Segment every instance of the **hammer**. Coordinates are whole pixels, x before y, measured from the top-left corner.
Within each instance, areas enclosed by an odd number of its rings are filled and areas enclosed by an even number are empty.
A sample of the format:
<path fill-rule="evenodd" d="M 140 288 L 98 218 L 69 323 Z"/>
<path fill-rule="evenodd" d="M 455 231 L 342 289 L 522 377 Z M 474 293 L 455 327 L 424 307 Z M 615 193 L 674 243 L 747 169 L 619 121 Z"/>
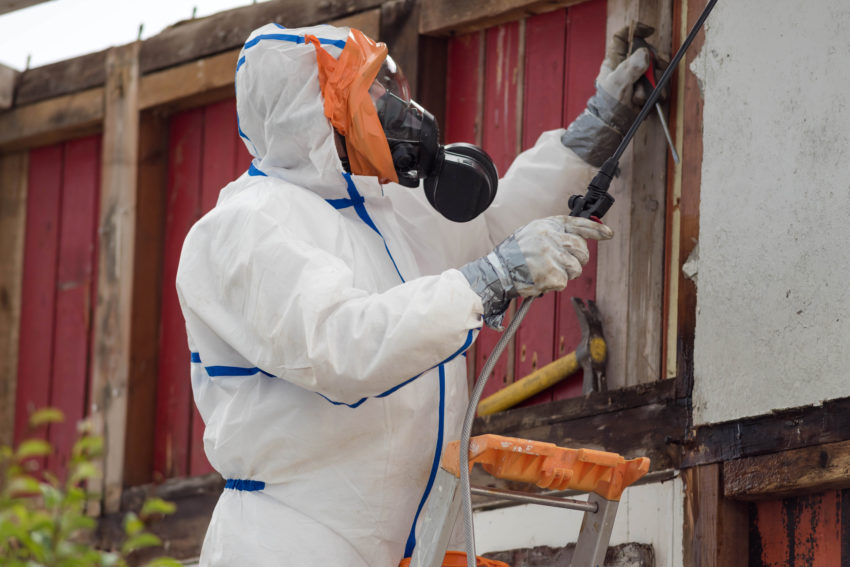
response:
<path fill-rule="evenodd" d="M 580 368 L 584 371 L 583 386 L 583 393 L 608 390 L 605 372 L 607 348 L 602 329 L 601 317 L 595 303 L 589 300 L 585 303 L 577 297 L 571 300 L 578 316 L 582 337 L 576 350 L 540 368 L 523 378 L 482 400 L 478 406 L 478 416 L 484 416 L 508 409 L 527 399 L 571 375 Z"/>

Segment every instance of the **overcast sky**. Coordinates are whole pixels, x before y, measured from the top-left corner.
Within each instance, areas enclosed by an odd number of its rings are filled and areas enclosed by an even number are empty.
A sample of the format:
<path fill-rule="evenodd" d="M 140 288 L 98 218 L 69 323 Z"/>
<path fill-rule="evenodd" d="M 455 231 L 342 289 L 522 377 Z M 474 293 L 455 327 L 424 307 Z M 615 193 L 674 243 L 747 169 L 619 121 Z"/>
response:
<path fill-rule="evenodd" d="M 193 9 L 197 8 L 197 18 L 235 7 L 251 4 L 253 0 L 52 0 L 47 2 L 0 16 L 0 63 L 19 70 L 26 68 L 29 54 L 31 68 L 135 41 L 138 36 L 140 24 L 144 24 L 142 39 L 155 35 L 169 25 L 192 17 Z"/>

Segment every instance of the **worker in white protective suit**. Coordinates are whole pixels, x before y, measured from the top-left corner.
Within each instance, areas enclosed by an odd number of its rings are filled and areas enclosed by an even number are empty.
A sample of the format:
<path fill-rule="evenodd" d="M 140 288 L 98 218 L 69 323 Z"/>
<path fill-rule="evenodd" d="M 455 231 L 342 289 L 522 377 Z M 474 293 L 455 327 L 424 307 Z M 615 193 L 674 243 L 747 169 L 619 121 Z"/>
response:
<path fill-rule="evenodd" d="M 633 113 L 631 85 L 647 67 L 645 50 L 626 59 L 624 49 L 610 50 L 588 109 L 570 128 L 544 133 L 534 147 L 520 155 L 498 183 L 492 162 L 475 146 L 439 146 L 433 117 L 410 100 L 406 85 L 382 44 L 376 44 L 356 30 L 326 25 L 292 30 L 271 23 L 253 32 L 242 50 L 235 70 L 239 133 L 254 158 L 248 172 L 222 189 L 216 207 L 196 223 L 185 240 L 176 282 L 189 337 L 193 396 L 205 424 L 204 445 L 209 462 L 227 480 L 204 541 L 201 566 L 297 566 L 395 567 L 415 547 L 417 522 L 429 493 L 444 444 L 458 438 L 468 396 L 464 354 L 485 322 L 497 327 L 511 299 L 564 288 L 589 258 L 585 239 L 610 239 L 611 229 L 600 223 L 566 216 L 568 195 L 583 191 L 599 163 L 613 151 Z"/>

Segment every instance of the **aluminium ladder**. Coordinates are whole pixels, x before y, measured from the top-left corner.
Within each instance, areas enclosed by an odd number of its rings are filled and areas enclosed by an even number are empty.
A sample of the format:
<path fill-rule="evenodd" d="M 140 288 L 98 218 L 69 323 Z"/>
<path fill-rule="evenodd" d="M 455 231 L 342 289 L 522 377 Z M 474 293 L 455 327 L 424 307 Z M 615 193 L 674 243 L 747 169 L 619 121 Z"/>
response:
<path fill-rule="evenodd" d="M 620 499 L 625 489 L 648 472 L 650 459 L 643 457 L 627 460 L 619 454 L 595 450 L 562 448 L 550 443 L 491 435 L 481 435 L 472 438 L 469 447 L 469 466 L 478 461 L 490 475 L 501 479 L 531 483 L 548 490 L 576 490 L 590 493 L 587 502 L 548 495 L 499 489 L 472 488 L 473 493 L 532 503 L 584 511 L 584 516 L 570 567 L 602 567 Z M 440 567 L 460 509 L 462 498 L 458 490 L 460 482 L 459 440 L 447 444 L 424 515 L 421 533 L 409 567 Z"/>

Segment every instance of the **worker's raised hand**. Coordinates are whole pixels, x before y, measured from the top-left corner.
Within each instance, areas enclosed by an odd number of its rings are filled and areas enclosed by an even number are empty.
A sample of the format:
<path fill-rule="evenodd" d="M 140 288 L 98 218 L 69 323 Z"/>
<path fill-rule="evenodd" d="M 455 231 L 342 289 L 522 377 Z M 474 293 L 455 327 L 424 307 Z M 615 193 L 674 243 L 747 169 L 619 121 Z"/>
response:
<path fill-rule="evenodd" d="M 491 253 L 460 268 L 472 287 L 481 297 L 484 308 L 484 320 L 490 326 L 499 329 L 503 314 L 512 299 L 519 296 L 529 297 L 564 289 L 568 281 L 581 275 L 582 267 L 590 259 L 586 239 L 602 240 L 611 238 L 614 234 L 609 227 L 588 219 L 564 216 L 554 216 L 533 221 L 519 229 L 497 246 Z"/>
<path fill-rule="evenodd" d="M 636 38 L 641 40 L 655 32 L 652 27 L 638 23 L 631 32 L 628 26 L 615 33 L 609 44 L 596 81 L 596 92 L 588 101 L 586 110 L 567 128 L 561 139 L 563 144 L 590 165 L 599 168 L 614 151 L 631 125 L 649 94 L 646 90 L 635 84 L 647 69 L 650 63 L 650 54 L 648 48 L 642 47 L 629 56 L 630 40 Z"/>
<path fill-rule="evenodd" d="M 627 26 L 618 31 L 611 39 L 606 50 L 606 54 L 596 80 L 598 87 L 602 89 L 621 104 L 627 106 L 637 113 L 649 94 L 642 89 L 636 89 L 635 84 L 646 71 L 650 62 L 650 54 L 647 48 L 643 47 L 629 55 L 630 39 L 630 27 Z M 633 38 L 644 39 L 654 33 L 654 28 L 638 22 L 634 27 Z"/>

